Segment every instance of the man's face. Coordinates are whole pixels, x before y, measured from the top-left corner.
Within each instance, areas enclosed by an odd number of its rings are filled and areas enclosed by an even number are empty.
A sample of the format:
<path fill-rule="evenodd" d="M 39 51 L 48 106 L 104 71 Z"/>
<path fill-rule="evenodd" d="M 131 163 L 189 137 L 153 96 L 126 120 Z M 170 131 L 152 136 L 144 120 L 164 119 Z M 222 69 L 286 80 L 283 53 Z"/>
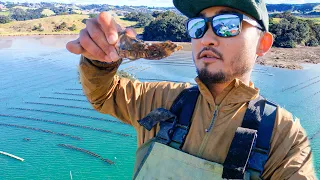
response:
<path fill-rule="evenodd" d="M 240 78 L 244 75 L 249 73 L 250 75 L 256 59 L 257 47 L 258 47 L 261 31 L 244 21 L 242 23 L 242 28 L 240 34 L 234 37 L 226 38 L 217 36 L 213 31 L 211 25 L 207 24 L 209 27 L 207 31 L 201 39 L 192 39 L 193 60 L 194 60 L 200 80 L 207 85 L 229 82 L 236 78 Z M 206 17 L 211 17 L 225 11 L 232 11 L 236 12 L 238 11 L 225 7 L 212 7 L 202 11 L 200 14 Z"/>

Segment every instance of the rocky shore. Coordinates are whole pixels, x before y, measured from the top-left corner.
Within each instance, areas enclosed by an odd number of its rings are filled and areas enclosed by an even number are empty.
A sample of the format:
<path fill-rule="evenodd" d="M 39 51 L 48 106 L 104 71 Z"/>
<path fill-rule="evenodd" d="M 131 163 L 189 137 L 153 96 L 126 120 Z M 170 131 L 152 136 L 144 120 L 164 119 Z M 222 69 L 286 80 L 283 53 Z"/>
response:
<path fill-rule="evenodd" d="M 265 65 L 275 67 L 281 68 L 285 68 L 293 70 L 303 69 L 304 68 L 300 65 L 303 63 L 319 64 L 320 62 L 320 47 L 299 47 L 295 48 L 273 48 L 264 56 L 257 59 L 257 64 Z"/>
<path fill-rule="evenodd" d="M 304 68 L 300 65 L 303 63 L 320 64 L 320 46 L 316 47 L 308 47 L 286 48 L 272 48 L 265 56 L 261 57 L 258 58 L 256 63 L 262 65 L 275 67 L 280 68 L 284 68 L 292 70 L 297 70 L 302 69 Z M 177 43 L 183 45 L 183 50 L 187 51 L 191 51 L 191 44 L 189 43 Z"/>

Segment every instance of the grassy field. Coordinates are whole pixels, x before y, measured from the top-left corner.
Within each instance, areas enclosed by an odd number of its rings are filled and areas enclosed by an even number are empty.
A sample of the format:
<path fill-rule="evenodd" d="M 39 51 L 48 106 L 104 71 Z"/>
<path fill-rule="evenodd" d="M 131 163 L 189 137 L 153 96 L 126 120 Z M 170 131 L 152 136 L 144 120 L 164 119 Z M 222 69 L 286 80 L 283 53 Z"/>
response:
<path fill-rule="evenodd" d="M 42 14 L 48 16 L 48 17 L 56 14 L 51 10 L 49 9 L 44 9 L 42 12 Z"/>
<path fill-rule="evenodd" d="M 24 6 L 15 6 L 12 8 L 19 8 L 24 10 L 31 9 L 33 8 L 29 8 Z"/>
<path fill-rule="evenodd" d="M 309 18 L 301 17 L 297 17 L 297 18 L 305 20 L 311 20 L 318 24 L 320 24 L 320 17 L 316 18 Z M 282 18 L 273 18 L 273 22 L 275 23 L 279 23 L 281 19 Z"/>
<path fill-rule="evenodd" d="M 318 24 L 320 24 L 320 17 L 316 17 L 318 18 L 300 18 L 306 20 L 311 20 Z"/>
<path fill-rule="evenodd" d="M 9 15 L 9 11 L 3 11 L 5 12 L 0 12 L 0 15 L 8 16 Z"/>
<path fill-rule="evenodd" d="M 279 23 L 281 19 L 282 18 L 273 18 L 272 21 L 273 19 L 273 23 Z"/>
<path fill-rule="evenodd" d="M 125 17 L 119 16 L 114 16 L 115 21 L 121 25 L 123 27 L 127 27 L 132 26 L 137 24 L 138 23 L 133 21 L 129 21 L 122 19 Z"/>
<path fill-rule="evenodd" d="M 82 20 L 88 18 L 88 15 L 63 15 L 61 16 L 56 16 L 44 18 L 25 21 L 15 21 L 10 23 L 4 24 L 0 24 L 0 35 L 27 35 L 46 34 L 72 34 L 79 33 L 80 30 L 86 26 L 82 22 Z M 73 31 L 68 30 L 55 32 L 54 30 L 56 26 L 60 25 L 63 21 L 67 24 L 67 28 L 75 24 L 77 28 L 77 30 Z M 39 26 L 37 25 L 41 24 L 44 30 L 41 32 L 32 30 L 35 26 Z"/>
<path fill-rule="evenodd" d="M 87 15 L 62 15 L 60 16 L 55 16 L 38 19 L 31 20 L 25 21 L 16 21 L 5 24 L 0 24 L 0 36 L 7 35 L 33 35 L 66 34 L 78 34 L 81 29 L 85 28 L 84 19 L 88 19 L 90 17 Z M 126 21 L 120 18 L 123 18 L 121 17 L 115 17 L 116 22 L 122 26 L 122 27 L 126 27 L 131 26 L 136 24 L 136 22 Z M 63 30 L 59 31 L 55 31 L 55 27 L 59 26 L 64 21 L 67 25 L 67 27 L 71 27 L 74 23 L 76 26 L 76 30 L 72 31 L 71 31 L 66 28 Z M 40 23 L 43 27 L 43 31 L 33 30 L 35 26 L 39 26 Z M 143 31 L 143 29 L 136 29 L 139 31 Z"/>

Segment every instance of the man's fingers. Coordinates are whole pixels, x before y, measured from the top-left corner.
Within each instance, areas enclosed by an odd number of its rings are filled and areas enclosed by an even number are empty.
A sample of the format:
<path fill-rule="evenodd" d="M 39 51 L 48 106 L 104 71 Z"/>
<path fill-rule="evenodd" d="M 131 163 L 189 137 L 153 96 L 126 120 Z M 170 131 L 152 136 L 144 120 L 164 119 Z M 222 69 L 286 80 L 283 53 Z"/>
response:
<path fill-rule="evenodd" d="M 133 28 L 127 28 L 126 27 L 125 32 L 129 37 L 135 38 L 137 35 L 137 34 Z"/>
<path fill-rule="evenodd" d="M 118 38 L 118 34 L 119 26 L 114 20 L 112 16 L 108 13 L 107 12 L 103 12 L 99 14 L 98 18 L 98 22 L 100 25 L 102 29 L 105 34 L 106 37 L 109 44 L 113 45 L 117 42 Z"/>
<path fill-rule="evenodd" d="M 79 37 L 77 40 L 71 41 L 66 44 L 66 46 L 67 50 L 71 52 L 72 53 L 77 54 L 81 54 L 85 51 L 84 50 L 81 45 L 79 39 Z"/>
<path fill-rule="evenodd" d="M 82 53 L 83 56 L 91 60 L 96 60 L 95 56 L 94 56 L 86 51 Z"/>
<path fill-rule="evenodd" d="M 109 46 L 110 46 L 106 38 L 104 33 L 100 28 L 99 24 L 98 24 L 96 19 L 90 19 L 86 21 L 87 23 L 87 30 L 89 34 L 89 35 L 94 42 L 103 50 L 105 54 L 110 54 L 108 47 Z"/>
<path fill-rule="evenodd" d="M 120 60 L 115 46 L 118 40 L 118 32 L 121 32 L 121 28 L 107 12 L 103 12 L 95 19 L 91 19 L 87 20 L 87 28 L 80 30 L 80 36 L 77 40 L 69 42 L 66 46 L 69 51 L 76 54 L 81 54 L 88 58 L 93 60 L 97 60 L 105 62 L 110 62 Z"/>
<path fill-rule="evenodd" d="M 89 34 L 86 29 L 84 29 L 80 31 L 80 38 L 79 40 L 81 45 L 87 52 L 91 54 L 97 58 L 96 60 L 104 60 L 106 55 L 102 49 L 100 49 L 96 43 L 92 41 L 92 40 L 89 35 Z"/>

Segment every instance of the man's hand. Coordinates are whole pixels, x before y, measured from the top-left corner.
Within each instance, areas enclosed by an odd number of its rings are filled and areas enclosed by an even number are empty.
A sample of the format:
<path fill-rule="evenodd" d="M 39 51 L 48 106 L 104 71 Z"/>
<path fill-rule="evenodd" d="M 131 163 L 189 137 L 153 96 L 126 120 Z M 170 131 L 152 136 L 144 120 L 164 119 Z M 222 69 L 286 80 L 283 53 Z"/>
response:
<path fill-rule="evenodd" d="M 118 32 L 123 31 L 119 24 L 116 23 L 111 15 L 106 12 L 101 12 L 97 18 L 93 18 L 86 21 L 86 28 L 82 29 L 80 32 L 79 38 L 73 41 L 67 42 L 66 48 L 72 53 L 76 54 L 80 54 L 91 60 L 97 60 L 103 62 L 114 62 L 120 59 L 116 50 L 115 46 L 118 40 Z M 135 37 L 135 32 L 130 29 L 125 29 L 126 33 L 130 36 Z"/>

